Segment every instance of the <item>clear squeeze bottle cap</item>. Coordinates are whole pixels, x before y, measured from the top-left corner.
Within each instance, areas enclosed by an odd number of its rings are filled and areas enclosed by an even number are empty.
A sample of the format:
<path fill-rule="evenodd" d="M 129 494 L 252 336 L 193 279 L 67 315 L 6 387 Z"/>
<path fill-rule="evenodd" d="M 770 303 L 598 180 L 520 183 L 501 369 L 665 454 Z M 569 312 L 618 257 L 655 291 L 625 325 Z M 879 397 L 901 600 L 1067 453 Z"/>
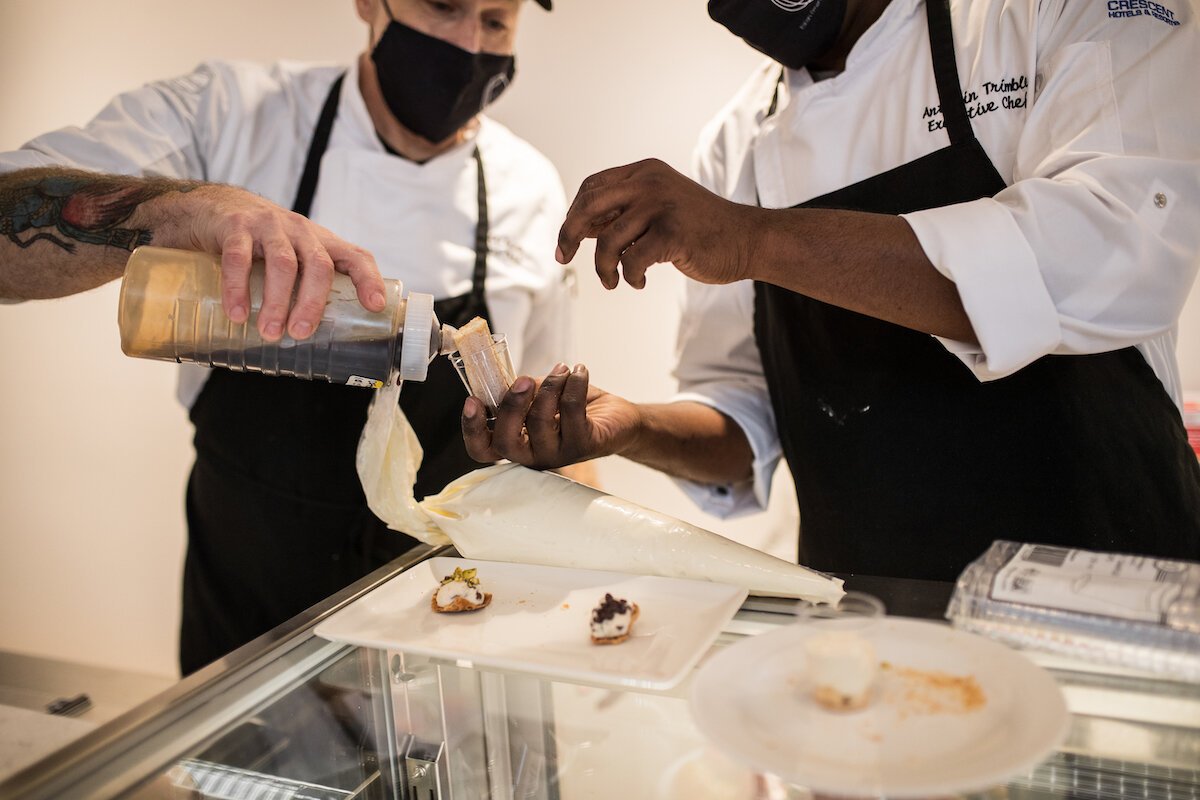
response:
<path fill-rule="evenodd" d="M 276 343 L 263 340 L 255 325 L 262 302 L 264 264 L 255 260 L 250 275 L 250 314 L 246 323 L 232 323 L 221 307 L 220 257 L 205 253 L 141 246 L 130 255 L 120 290 L 118 317 L 123 352 L 132 356 L 359 386 L 380 387 L 395 370 L 401 380 L 424 381 L 431 360 L 442 349 L 443 333 L 434 312 L 432 294 L 411 293 L 403 299 L 401 281 L 385 280 L 386 307 L 379 313 L 362 308 L 350 277 L 337 272 L 319 325 L 309 338 L 298 341 L 286 335 Z"/>

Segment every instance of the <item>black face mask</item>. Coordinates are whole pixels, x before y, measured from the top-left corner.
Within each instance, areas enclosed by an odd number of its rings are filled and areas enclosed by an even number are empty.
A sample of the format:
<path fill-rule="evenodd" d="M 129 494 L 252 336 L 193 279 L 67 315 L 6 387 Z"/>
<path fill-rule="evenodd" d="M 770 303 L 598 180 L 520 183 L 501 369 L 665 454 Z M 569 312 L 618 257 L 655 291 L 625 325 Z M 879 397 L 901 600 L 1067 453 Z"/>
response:
<path fill-rule="evenodd" d="M 515 73 L 514 56 L 470 52 L 435 37 L 427 35 L 396 21 L 387 8 L 391 21 L 372 53 L 382 94 L 390 110 L 400 123 L 414 133 L 432 142 L 441 142 L 451 136 L 496 99 L 513 80 Z"/>
<path fill-rule="evenodd" d="M 800 69 L 827 52 L 835 42 L 842 26 L 846 10 L 846 0 L 708 0 L 708 10 L 710 17 L 757 50 L 788 68 Z"/>

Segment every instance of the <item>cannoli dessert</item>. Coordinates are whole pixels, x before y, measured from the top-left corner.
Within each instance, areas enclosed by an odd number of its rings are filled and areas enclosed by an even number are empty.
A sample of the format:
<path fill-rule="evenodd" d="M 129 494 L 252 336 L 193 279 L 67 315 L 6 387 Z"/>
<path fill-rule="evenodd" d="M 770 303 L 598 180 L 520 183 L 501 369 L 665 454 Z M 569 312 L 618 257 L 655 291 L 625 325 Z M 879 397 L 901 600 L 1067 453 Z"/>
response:
<path fill-rule="evenodd" d="M 471 394 L 481 400 L 493 412 L 515 379 L 511 366 L 506 359 L 501 357 L 487 321 L 480 317 L 475 317 L 452 334 L 456 349 L 466 375 Z"/>
<path fill-rule="evenodd" d="M 591 643 L 600 645 L 619 644 L 629 638 L 632 627 L 639 614 L 639 609 L 636 603 L 631 603 L 624 599 L 614 598 L 611 593 L 607 593 L 600 604 L 591 612 Z"/>
<path fill-rule="evenodd" d="M 879 665 L 876 652 L 871 642 L 860 634 L 846 631 L 830 631 L 817 634 L 807 639 L 804 644 L 813 699 L 823 708 L 833 711 L 849 711 L 861 709 L 868 705 L 878 675 Z"/>
<path fill-rule="evenodd" d="M 487 606 L 492 600 L 492 594 L 483 592 L 480 588 L 480 581 L 474 568 L 464 570 L 456 567 L 453 574 L 443 578 L 440 584 L 431 597 L 431 606 L 434 612 L 450 613 L 479 610 Z"/>

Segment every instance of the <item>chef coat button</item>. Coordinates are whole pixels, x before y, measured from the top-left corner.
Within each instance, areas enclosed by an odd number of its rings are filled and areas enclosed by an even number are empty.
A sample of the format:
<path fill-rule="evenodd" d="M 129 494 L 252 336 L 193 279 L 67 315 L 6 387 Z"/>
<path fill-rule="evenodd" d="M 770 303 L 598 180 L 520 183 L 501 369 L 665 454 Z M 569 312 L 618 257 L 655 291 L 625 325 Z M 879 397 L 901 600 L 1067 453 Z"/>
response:
<path fill-rule="evenodd" d="M 1156 206 L 1161 209 L 1166 207 L 1167 203 L 1167 198 L 1165 194 L 1159 191 L 1154 197 L 1154 201 Z"/>

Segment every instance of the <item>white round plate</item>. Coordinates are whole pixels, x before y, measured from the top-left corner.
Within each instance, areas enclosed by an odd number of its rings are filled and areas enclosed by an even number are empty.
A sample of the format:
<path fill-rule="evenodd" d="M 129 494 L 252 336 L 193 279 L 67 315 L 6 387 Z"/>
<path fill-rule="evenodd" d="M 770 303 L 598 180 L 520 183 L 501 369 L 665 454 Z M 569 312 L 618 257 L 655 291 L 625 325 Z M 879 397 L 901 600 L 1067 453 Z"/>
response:
<path fill-rule="evenodd" d="M 690 709 L 700 730 L 721 750 L 759 770 L 818 792 L 854 796 L 883 795 L 899 799 L 986 789 L 1032 768 L 1056 749 L 1066 733 L 1069 717 L 1061 690 L 1049 674 L 1017 652 L 985 638 L 952 629 L 946 625 L 901 618 L 885 618 L 861 633 L 872 641 L 881 662 L 887 662 L 868 707 L 856 712 L 833 713 L 816 704 L 805 684 L 804 639 L 822 630 L 821 623 L 796 624 L 743 640 L 714 655 L 693 678 Z M 939 682 L 938 675 L 972 678 L 983 696 L 963 694 L 963 681 Z"/>

